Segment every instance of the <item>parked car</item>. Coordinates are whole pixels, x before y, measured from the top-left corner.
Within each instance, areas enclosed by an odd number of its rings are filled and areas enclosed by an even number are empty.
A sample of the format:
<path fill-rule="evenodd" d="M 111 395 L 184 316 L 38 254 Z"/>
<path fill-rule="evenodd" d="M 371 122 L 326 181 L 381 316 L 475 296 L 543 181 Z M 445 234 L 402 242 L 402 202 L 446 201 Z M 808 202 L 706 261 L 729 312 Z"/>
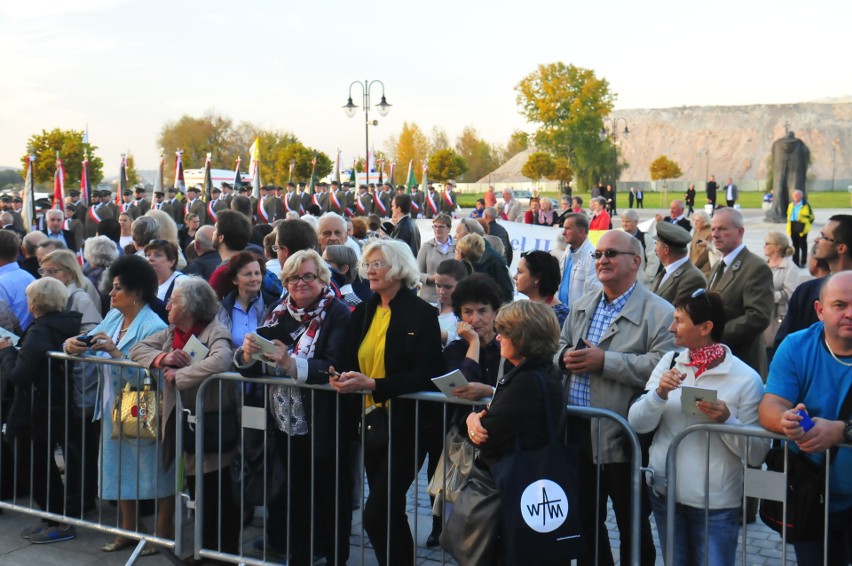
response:
<path fill-rule="evenodd" d="M 511 190 L 513 199 L 520 201 L 523 206 L 528 208 L 530 205 L 530 199 L 532 195 L 531 191 L 527 190 Z"/>

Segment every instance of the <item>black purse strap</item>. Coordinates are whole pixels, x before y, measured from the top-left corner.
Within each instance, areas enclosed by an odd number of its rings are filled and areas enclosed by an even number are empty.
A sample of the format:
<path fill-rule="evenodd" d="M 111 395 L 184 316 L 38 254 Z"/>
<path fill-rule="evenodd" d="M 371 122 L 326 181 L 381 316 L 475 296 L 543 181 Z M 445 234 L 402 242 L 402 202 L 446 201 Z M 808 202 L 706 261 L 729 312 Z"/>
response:
<path fill-rule="evenodd" d="M 567 411 L 564 409 L 565 403 L 560 404 L 562 410 L 558 422 L 554 415 L 552 407 L 548 400 L 549 397 L 547 389 L 546 380 L 544 374 L 536 370 L 534 373 L 541 389 L 543 402 L 545 407 L 545 414 L 547 423 L 548 437 L 548 444 L 554 444 L 558 443 L 558 436 L 557 431 L 563 430 L 567 419 Z"/>

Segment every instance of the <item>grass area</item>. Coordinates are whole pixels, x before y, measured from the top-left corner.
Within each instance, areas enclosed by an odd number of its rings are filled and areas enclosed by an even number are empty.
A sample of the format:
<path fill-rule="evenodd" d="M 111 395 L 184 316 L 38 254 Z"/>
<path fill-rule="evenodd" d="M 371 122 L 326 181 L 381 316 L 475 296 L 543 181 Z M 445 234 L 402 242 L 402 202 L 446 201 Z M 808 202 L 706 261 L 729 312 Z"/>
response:
<path fill-rule="evenodd" d="M 834 208 L 843 208 L 852 206 L 852 197 L 849 193 L 840 191 L 830 191 L 828 192 L 811 192 L 808 196 L 808 201 L 815 209 Z M 763 192 L 740 192 L 740 205 L 744 208 L 762 208 Z M 646 193 L 644 204 L 648 208 L 667 208 L 667 204 L 661 204 L 661 193 Z M 464 194 L 459 196 L 459 205 L 464 208 L 473 208 L 477 198 L 481 198 L 483 194 Z M 628 195 L 624 193 L 616 193 L 618 210 L 626 208 L 628 203 Z M 542 196 L 548 196 L 558 202 L 560 197 L 557 193 L 543 193 Z M 585 204 L 591 196 L 587 193 L 579 193 Z M 678 194 L 669 193 L 668 201 L 682 196 Z M 701 194 L 697 199 L 697 204 L 702 204 Z"/>

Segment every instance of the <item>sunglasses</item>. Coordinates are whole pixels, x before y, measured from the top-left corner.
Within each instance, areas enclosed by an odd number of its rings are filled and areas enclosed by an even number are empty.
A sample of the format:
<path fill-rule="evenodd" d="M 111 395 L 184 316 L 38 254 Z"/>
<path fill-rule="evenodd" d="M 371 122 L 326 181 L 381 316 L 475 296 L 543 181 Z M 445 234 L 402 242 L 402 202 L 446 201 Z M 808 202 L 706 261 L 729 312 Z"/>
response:
<path fill-rule="evenodd" d="M 628 255 L 637 256 L 634 252 L 609 249 L 608 250 L 600 251 L 596 250 L 590 254 L 593 259 L 600 260 L 603 256 L 609 259 L 613 259 L 619 255 Z"/>

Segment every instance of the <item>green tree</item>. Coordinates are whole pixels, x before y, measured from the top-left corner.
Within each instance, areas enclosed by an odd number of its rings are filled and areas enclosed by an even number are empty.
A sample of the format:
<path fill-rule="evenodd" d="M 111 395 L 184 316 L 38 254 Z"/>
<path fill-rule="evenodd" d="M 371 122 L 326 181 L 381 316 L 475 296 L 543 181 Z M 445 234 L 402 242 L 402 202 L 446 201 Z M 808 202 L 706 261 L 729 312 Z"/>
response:
<path fill-rule="evenodd" d="M 463 175 L 467 169 L 467 165 L 464 159 L 451 148 L 445 148 L 437 151 L 431 154 L 428 160 L 428 175 L 430 180 L 438 182 L 444 182 L 451 179 L 456 179 Z"/>
<path fill-rule="evenodd" d="M 615 96 L 606 80 L 598 78 L 592 70 L 558 62 L 539 65 L 537 70 L 523 78 L 515 87 L 518 94 L 516 100 L 527 120 L 537 125 L 534 137 L 535 145 L 557 156 L 566 156 L 581 181 L 588 182 L 588 170 L 603 166 L 612 157 L 610 140 L 601 141 L 598 136 L 603 124 L 603 118 L 612 112 Z"/>
<path fill-rule="evenodd" d="M 135 159 L 132 154 L 128 151 L 126 158 L 126 174 L 128 181 L 128 187 L 132 187 L 135 185 L 140 183 L 140 178 L 137 171 L 135 164 Z"/>
<path fill-rule="evenodd" d="M 24 179 L 17 171 L 10 169 L 0 171 L 0 188 L 7 188 L 11 186 L 20 186 L 24 183 Z"/>
<path fill-rule="evenodd" d="M 529 134 L 519 130 L 514 130 L 511 135 L 505 147 L 499 154 L 499 165 L 503 164 L 522 151 L 528 149 L 529 145 Z"/>
<path fill-rule="evenodd" d="M 473 182 L 477 181 L 485 176 L 496 168 L 498 159 L 495 156 L 494 149 L 489 144 L 479 137 L 475 128 L 471 126 L 466 126 L 462 133 L 457 139 L 456 144 L 456 151 L 467 163 L 468 171 L 458 179 L 463 182 Z"/>
<path fill-rule="evenodd" d="M 572 168 L 567 158 L 565 157 L 558 157 L 554 159 L 554 173 L 547 178 L 560 181 L 560 189 L 562 193 L 566 192 L 566 188 L 573 179 L 574 173 Z"/>
<path fill-rule="evenodd" d="M 40 133 L 32 135 L 27 142 L 27 147 L 35 151 L 36 159 L 34 168 L 35 183 L 52 183 L 56 167 L 56 154 L 58 150 L 66 172 L 66 187 L 79 186 L 84 152 L 88 148 L 89 161 L 88 170 L 88 179 L 91 186 L 96 186 L 103 180 L 103 160 L 96 155 L 97 146 L 83 144 L 83 131 L 73 130 L 62 130 L 57 128 L 50 131 L 44 130 Z M 21 159 L 21 176 L 25 177 L 27 164 L 25 153 Z"/>
<path fill-rule="evenodd" d="M 651 179 L 655 181 L 660 180 L 676 179 L 683 175 L 682 171 L 677 163 L 669 159 L 667 156 L 661 155 L 652 162 L 649 168 Z"/>
<path fill-rule="evenodd" d="M 544 152 L 538 151 L 531 154 L 522 167 L 521 171 L 523 175 L 537 182 L 543 178 L 549 178 L 554 174 L 556 166 L 554 161 L 550 155 Z"/>
<path fill-rule="evenodd" d="M 316 169 L 317 180 L 329 174 L 333 168 L 333 162 L 326 154 L 297 142 L 281 147 L 272 160 L 277 168 L 272 171 L 270 177 L 277 185 L 282 185 L 286 182 L 289 175 L 289 165 L 291 159 L 295 160 L 293 178 L 293 182 L 310 182 L 312 167 L 311 162 L 315 155 L 317 160 Z"/>
<path fill-rule="evenodd" d="M 427 156 L 429 149 L 429 141 L 418 126 L 414 123 L 403 122 L 402 130 L 397 139 L 395 154 L 397 163 L 393 182 L 397 184 L 403 182 L 408 169 L 409 162 L 413 160 L 413 170 L 416 171 L 422 170 L 422 166 Z"/>
<path fill-rule="evenodd" d="M 446 131 L 442 128 L 438 126 L 434 126 L 431 135 L 429 153 L 432 154 L 440 150 L 447 149 L 451 147 Z"/>
<path fill-rule="evenodd" d="M 182 158 L 184 169 L 203 168 L 207 153 L 212 153 L 211 160 L 215 167 L 223 166 L 230 161 L 226 156 L 230 140 L 233 135 L 233 125 L 231 119 L 218 114 L 208 113 L 198 118 L 186 115 L 173 122 L 168 122 L 163 126 L 158 141 L 159 145 L 165 149 L 166 155 L 173 155 L 177 149 L 183 150 Z M 165 161 L 165 179 L 174 179 L 174 157 Z"/>
<path fill-rule="evenodd" d="M 278 130 L 268 130 L 250 122 L 242 122 L 234 127 L 231 118 L 216 114 L 208 113 L 200 117 L 185 115 L 176 121 L 166 123 L 162 129 L 157 143 L 163 147 L 167 156 L 164 175 L 166 179 L 174 179 L 174 150 L 183 149 L 183 162 L 185 169 L 203 168 L 207 152 L 211 153 L 212 168 L 233 169 L 238 155 L 241 159 L 241 171 L 246 172 L 251 168 L 249 150 L 255 139 L 260 139 L 260 169 L 262 182 L 267 183 L 281 184 L 287 181 L 289 162 L 283 164 L 276 161 L 281 149 L 289 144 L 299 142 L 295 135 L 289 132 Z M 283 177 L 278 173 L 283 170 Z"/>

